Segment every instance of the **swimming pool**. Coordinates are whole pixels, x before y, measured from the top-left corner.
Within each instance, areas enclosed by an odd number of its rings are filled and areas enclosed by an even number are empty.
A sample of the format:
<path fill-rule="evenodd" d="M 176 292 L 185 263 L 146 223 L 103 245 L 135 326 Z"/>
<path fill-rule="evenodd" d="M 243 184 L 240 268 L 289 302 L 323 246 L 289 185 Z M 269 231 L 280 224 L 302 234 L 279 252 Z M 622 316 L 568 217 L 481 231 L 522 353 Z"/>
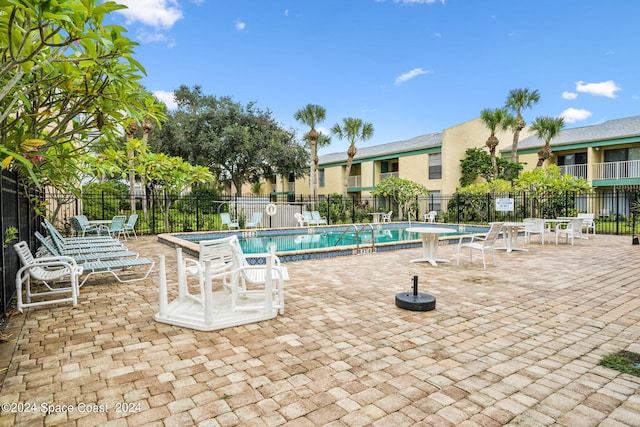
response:
<path fill-rule="evenodd" d="M 359 224 L 296 228 L 262 229 L 246 231 L 226 231 L 160 234 L 157 239 L 162 243 L 175 247 L 179 247 L 192 256 L 198 256 L 198 242 L 227 236 L 232 233 L 238 236 L 242 248 L 245 253 L 263 253 L 273 250 L 280 258 L 282 262 L 352 255 L 361 253 L 403 249 L 421 247 L 421 241 L 418 233 L 410 233 L 405 230 L 411 226 L 431 226 L 457 229 L 456 233 L 441 234 L 440 237 L 444 242 L 457 243 L 461 235 L 467 235 L 487 232 L 487 227 L 464 225 L 410 223 L 385 223 L 383 224 Z"/>

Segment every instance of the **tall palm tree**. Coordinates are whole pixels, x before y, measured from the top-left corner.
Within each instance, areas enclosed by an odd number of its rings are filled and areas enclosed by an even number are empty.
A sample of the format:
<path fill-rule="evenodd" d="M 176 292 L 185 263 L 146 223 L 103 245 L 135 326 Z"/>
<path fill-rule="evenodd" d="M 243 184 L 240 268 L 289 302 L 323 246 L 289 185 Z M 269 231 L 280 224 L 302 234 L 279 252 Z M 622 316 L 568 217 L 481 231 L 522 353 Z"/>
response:
<path fill-rule="evenodd" d="M 331 128 L 331 132 L 341 140 L 346 139 L 351 143 L 347 151 L 347 162 L 345 172 L 343 195 L 343 204 L 346 200 L 348 189 L 348 182 L 353 159 L 357 153 L 357 149 L 355 145 L 358 140 L 365 142 L 373 136 L 374 129 L 372 124 L 357 118 L 343 118 L 343 126 L 337 123 Z"/>
<path fill-rule="evenodd" d="M 543 116 L 535 119 L 530 128 L 537 133 L 535 134 L 541 139 L 545 141 L 545 145 L 538 151 L 538 160 L 536 168 L 541 168 L 545 160 L 549 159 L 552 154 L 552 149 L 550 145 L 550 141 L 559 134 L 564 125 L 564 119 L 560 117 L 555 117 Z"/>
<path fill-rule="evenodd" d="M 521 113 L 524 108 L 529 108 L 538 103 L 540 99 L 539 91 L 526 89 L 515 89 L 510 91 L 506 101 L 506 108 L 515 114 L 516 118 L 516 125 L 513 129 L 513 140 L 511 156 L 511 161 L 517 163 L 518 159 L 517 149 L 518 145 L 520 132 L 523 130 L 526 125 Z"/>
<path fill-rule="evenodd" d="M 316 185 L 316 168 L 318 160 L 317 150 L 318 146 L 318 133 L 315 126 L 326 119 L 326 109 L 320 106 L 313 104 L 307 104 L 305 107 L 295 112 L 294 119 L 309 126 L 310 130 L 305 138 L 309 142 L 311 159 L 310 164 L 310 189 L 312 201 L 314 205 L 317 194 Z"/>
<path fill-rule="evenodd" d="M 515 123 L 516 118 L 509 114 L 506 108 L 492 110 L 488 109 L 482 110 L 480 118 L 483 123 L 490 131 L 490 135 L 486 142 L 486 146 L 488 147 L 491 157 L 491 162 L 494 173 L 494 177 L 498 177 L 498 169 L 496 157 L 496 150 L 499 144 L 499 141 L 495 134 L 498 131 L 504 131 L 513 127 Z"/>

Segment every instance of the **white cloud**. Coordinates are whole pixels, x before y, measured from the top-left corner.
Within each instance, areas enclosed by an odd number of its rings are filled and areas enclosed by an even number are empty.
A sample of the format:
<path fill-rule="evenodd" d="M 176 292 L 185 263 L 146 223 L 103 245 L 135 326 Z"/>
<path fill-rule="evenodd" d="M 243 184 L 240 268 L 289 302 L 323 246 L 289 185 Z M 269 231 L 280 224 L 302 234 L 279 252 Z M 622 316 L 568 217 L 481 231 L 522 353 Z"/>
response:
<path fill-rule="evenodd" d="M 157 28 L 169 29 L 179 20 L 183 18 L 182 11 L 177 0 L 119 0 L 118 3 L 125 5 L 129 8 L 116 11 L 125 16 L 127 24 L 137 22 Z"/>
<path fill-rule="evenodd" d="M 564 91 L 562 94 L 562 98 L 568 100 L 574 100 L 577 98 L 578 94 L 573 92 Z"/>
<path fill-rule="evenodd" d="M 235 29 L 239 31 L 241 31 L 245 29 L 246 27 L 246 22 L 236 21 L 234 25 Z"/>
<path fill-rule="evenodd" d="M 411 79 L 423 74 L 427 74 L 431 72 L 426 70 L 422 68 L 415 68 L 408 72 L 401 75 L 397 77 L 394 84 L 396 85 L 400 85 Z"/>
<path fill-rule="evenodd" d="M 169 110 L 173 110 L 177 108 L 177 104 L 175 100 L 174 92 L 169 92 L 161 90 L 156 90 L 158 91 L 153 91 L 153 94 L 157 99 L 165 104 Z"/>
<path fill-rule="evenodd" d="M 328 136 L 331 134 L 330 130 L 324 127 L 318 127 L 317 126 L 316 131 L 325 135 Z"/>
<path fill-rule="evenodd" d="M 574 123 L 579 121 L 583 121 L 589 118 L 592 114 L 591 112 L 583 109 L 568 108 L 561 113 L 559 117 L 562 117 L 566 123 Z"/>
<path fill-rule="evenodd" d="M 610 98 L 616 98 L 616 92 L 622 90 L 616 84 L 613 80 L 603 82 L 597 83 L 585 83 L 579 80 L 576 84 L 576 89 L 578 92 L 587 93 L 596 96 L 602 96 Z"/>

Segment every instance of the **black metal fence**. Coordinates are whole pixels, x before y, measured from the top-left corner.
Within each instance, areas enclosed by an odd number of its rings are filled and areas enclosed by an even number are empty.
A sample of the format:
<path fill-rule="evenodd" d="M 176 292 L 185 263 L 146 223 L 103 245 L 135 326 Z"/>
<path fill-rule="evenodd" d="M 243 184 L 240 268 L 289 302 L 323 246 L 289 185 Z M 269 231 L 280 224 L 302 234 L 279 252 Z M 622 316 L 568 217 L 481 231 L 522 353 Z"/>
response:
<path fill-rule="evenodd" d="M 30 202 L 30 198 L 43 199 L 43 194 L 33 191 L 28 194 L 21 188 L 16 174 L 8 171 L 3 171 L 0 175 L 0 205 L 2 212 L 0 219 L 0 229 L 2 233 L 1 239 L 3 244 L 2 253 L 0 260 L 0 309 L 0 327 L 4 322 L 7 310 L 15 293 L 15 276 L 21 264 L 12 245 L 18 241 L 24 240 L 28 243 L 32 250 L 35 249 L 35 231 L 40 229 L 38 220 L 33 206 Z"/>
<path fill-rule="evenodd" d="M 241 196 L 219 197 L 208 199 L 191 195 L 141 198 L 136 197 L 135 210 L 139 217 L 136 227 L 137 234 L 153 234 L 171 232 L 219 230 L 225 228 L 220 219 L 220 213 L 227 212 L 240 223 L 241 229 L 251 217 L 253 212 L 265 212 L 267 204 L 276 204 L 279 214 L 273 217 L 263 215 L 262 227 L 296 226 L 292 213 L 315 210 L 331 224 L 372 223 L 372 214 L 392 211 L 393 220 L 424 221 L 425 213 L 432 211 L 437 212 L 437 221 L 451 223 L 484 224 L 494 221 L 519 221 L 528 217 L 554 218 L 575 216 L 578 212 L 595 213 L 597 233 L 636 235 L 636 218 L 634 207 L 640 196 L 640 190 L 619 189 L 605 192 L 583 195 L 567 192 L 549 194 L 523 193 L 470 195 L 466 194 L 443 195 L 434 194 L 424 197 L 419 197 L 402 204 L 385 197 L 358 197 L 354 195 L 344 198 L 338 194 L 314 198 L 300 195 Z M 62 231 L 71 232 L 67 219 L 73 215 L 84 214 L 91 220 L 111 219 L 114 215 L 129 215 L 133 212 L 129 197 L 117 197 L 105 192 L 85 193 L 81 199 L 70 198 L 52 193 L 47 194 L 48 204 L 54 214 L 52 219 Z"/>

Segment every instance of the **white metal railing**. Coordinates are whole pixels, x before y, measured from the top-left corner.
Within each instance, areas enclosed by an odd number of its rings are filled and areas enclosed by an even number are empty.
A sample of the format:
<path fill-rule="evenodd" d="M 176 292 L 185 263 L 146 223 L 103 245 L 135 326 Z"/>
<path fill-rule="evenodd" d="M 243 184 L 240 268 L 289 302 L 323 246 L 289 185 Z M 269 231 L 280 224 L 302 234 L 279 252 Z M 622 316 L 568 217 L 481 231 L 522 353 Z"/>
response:
<path fill-rule="evenodd" d="M 640 160 L 633 160 L 631 161 L 612 162 L 598 163 L 594 164 L 594 174 L 593 179 L 598 180 L 614 180 L 628 178 L 640 178 Z"/>
<path fill-rule="evenodd" d="M 348 177 L 348 187 L 351 188 L 358 188 L 362 186 L 361 183 L 362 185 L 361 175 L 353 175 Z"/>
<path fill-rule="evenodd" d="M 573 176 L 577 178 L 582 178 L 587 179 L 587 164 L 578 164 L 576 165 L 568 165 L 560 166 L 561 172 L 564 175 L 569 175 Z"/>
<path fill-rule="evenodd" d="M 381 181 L 388 177 L 399 177 L 399 171 L 395 171 L 397 172 L 392 172 L 380 173 L 380 177 L 379 180 Z"/>

